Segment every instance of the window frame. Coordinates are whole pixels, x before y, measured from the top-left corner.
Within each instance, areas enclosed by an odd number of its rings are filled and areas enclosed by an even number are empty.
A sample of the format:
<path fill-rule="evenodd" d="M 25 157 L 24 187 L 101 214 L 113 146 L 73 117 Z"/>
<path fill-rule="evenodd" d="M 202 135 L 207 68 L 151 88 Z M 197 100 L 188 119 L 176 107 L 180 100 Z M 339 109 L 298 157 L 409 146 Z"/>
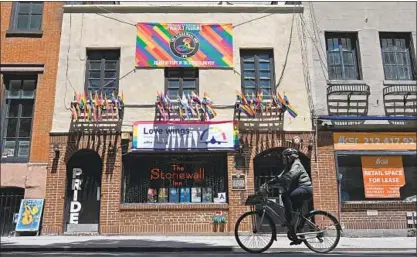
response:
<path fill-rule="evenodd" d="M 133 165 L 130 163 L 134 163 L 136 158 L 143 158 L 152 159 L 151 162 L 154 163 L 163 159 L 167 159 L 174 158 L 179 155 L 191 158 L 191 163 L 198 159 L 192 153 L 155 153 L 154 154 L 148 153 L 130 153 L 122 157 L 122 166 L 121 185 L 120 204 L 126 206 L 130 206 L 134 205 L 139 206 L 166 206 L 164 207 L 172 206 L 176 209 L 176 206 L 185 204 L 197 206 L 202 204 L 207 205 L 213 205 L 230 204 L 230 197 L 228 191 L 229 186 L 227 162 L 227 157 L 221 152 L 214 153 L 214 156 L 210 156 L 210 153 L 205 153 L 203 152 L 197 153 L 199 156 L 206 155 L 213 158 L 217 158 L 220 164 L 224 164 L 224 172 L 214 174 L 217 175 L 222 174 L 216 178 L 224 179 L 224 189 L 226 193 L 226 202 L 218 203 L 213 201 L 215 197 L 214 193 L 215 191 L 212 186 L 212 202 L 179 202 L 159 202 L 159 197 L 156 202 L 146 202 L 126 201 L 127 190 L 131 189 L 128 185 L 127 180 L 131 173 L 138 174 L 144 174 L 135 172 L 128 167 Z M 157 189 L 157 195 L 159 195 L 158 189 L 163 188 L 179 188 L 183 187 L 190 188 L 190 194 L 191 192 L 191 188 L 195 187 L 200 188 L 206 188 L 210 186 L 200 186 L 173 186 L 153 187 L 151 188 Z M 222 158 L 225 158 L 224 163 L 222 163 Z M 164 170 L 165 172 L 169 172 L 169 170 Z M 146 176 L 149 182 L 149 177 Z M 147 186 L 148 190 L 151 187 Z M 175 164 L 175 163 L 168 162 L 168 163 Z M 162 165 L 167 165 L 166 163 Z"/>
<path fill-rule="evenodd" d="M 90 65 L 90 61 L 99 61 L 95 59 L 90 59 L 89 54 L 98 54 L 98 56 L 101 56 L 100 61 L 100 90 L 97 92 L 100 93 L 103 89 L 105 77 L 105 70 L 106 72 L 105 65 L 106 61 L 116 61 L 116 75 L 114 91 L 116 97 L 118 93 L 120 85 L 119 80 L 120 82 L 120 63 L 121 53 L 120 49 L 86 49 L 86 62 L 85 79 L 84 90 L 88 95 L 90 91 L 89 88 L 89 79 L 90 71 L 89 67 Z M 117 60 L 113 59 L 107 59 L 105 58 L 107 54 L 111 54 L 113 53 L 118 56 Z M 92 94 L 96 91 L 92 91 L 91 90 Z M 107 97 L 111 97 L 108 94 Z"/>
<path fill-rule="evenodd" d="M 199 83 L 199 68 L 190 68 L 186 67 L 188 68 L 165 68 L 164 71 L 164 82 L 165 80 L 164 90 L 165 94 L 167 94 L 169 89 L 169 80 L 172 79 L 177 79 L 179 80 L 179 84 L 178 93 L 179 97 L 182 97 L 184 88 L 183 89 L 183 85 L 184 79 L 194 79 L 196 87 L 195 92 L 198 96 L 199 94 L 199 88 L 200 90 Z M 194 71 L 194 75 L 196 75 L 192 78 L 184 76 L 185 71 Z M 180 73 L 179 77 L 169 77 L 169 72 L 175 72 L 173 71 L 177 71 Z M 178 100 L 176 99 L 170 99 L 172 100 Z M 170 98 L 173 96 L 169 96 Z"/>
<path fill-rule="evenodd" d="M 239 54 L 240 52 L 241 84 L 241 89 L 242 93 L 246 96 L 245 91 L 244 80 L 245 82 L 244 69 L 244 57 L 247 56 L 253 56 L 254 58 L 255 85 L 256 91 L 260 93 L 260 78 L 259 59 L 259 55 L 262 54 L 266 54 L 270 55 L 269 60 L 271 77 L 270 75 L 271 85 L 271 92 L 272 94 L 276 86 L 275 68 L 274 59 L 274 53 L 273 49 L 240 49 Z"/>
<path fill-rule="evenodd" d="M 406 156 L 415 156 L 415 151 L 388 151 L 379 150 L 375 151 L 354 151 L 356 152 L 348 151 L 336 151 L 335 156 L 336 178 L 338 182 L 338 189 L 337 187 L 338 195 L 338 201 L 341 208 L 345 205 L 354 204 L 364 205 L 369 204 L 379 204 L 383 205 L 389 203 L 408 204 L 402 200 L 398 199 L 386 198 L 375 198 L 377 199 L 372 198 L 368 200 L 367 199 L 361 200 L 354 200 L 342 201 L 342 181 L 339 161 L 338 157 L 342 157 L 359 156 L 359 158 L 362 156 L 402 156 L 403 159 Z M 404 169 L 404 176 L 405 174 L 405 167 Z M 360 168 L 362 169 L 362 165 Z"/>
<path fill-rule="evenodd" d="M 4 142 L 7 136 L 7 124 L 10 102 L 11 100 L 15 100 L 19 103 L 18 116 L 17 115 L 18 122 L 23 117 L 21 116 L 22 110 L 22 102 L 30 100 L 34 101 L 33 102 L 32 111 L 29 136 L 27 137 L 29 141 L 29 152 L 27 156 L 23 157 L 19 157 L 18 144 L 15 145 L 15 155 L 12 157 L 3 158 L 2 156 L 0 157 L 1 163 L 27 163 L 30 159 L 32 141 L 34 117 L 36 106 L 36 93 L 39 81 L 38 74 L 24 74 L 20 75 L 16 74 L 2 74 L 2 81 L 3 85 L 2 96 L 2 112 L 1 125 L 2 123 L 1 132 L 1 154 L 3 155 L 4 146 Z M 35 86 L 32 98 L 23 98 L 15 99 L 7 97 L 7 93 L 9 85 L 8 84 L 12 80 L 18 80 L 22 81 L 27 80 L 35 80 Z M 15 128 L 17 132 L 20 128 L 20 121 Z M 19 142 L 19 137 L 15 137 L 14 140 L 15 143 Z"/>
<path fill-rule="evenodd" d="M 385 80 L 404 81 L 416 80 L 417 78 L 417 68 L 415 52 L 413 42 L 413 38 L 411 34 L 411 32 L 379 32 L 379 42 L 381 54 L 381 58 Z M 384 39 L 389 39 L 387 38 L 394 39 L 405 39 L 405 43 L 408 44 L 409 48 L 408 47 L 408 52 L 410 59 L 410 66 L 411 78 L 403 79 L 398 78 L 398 62 L 395 63 L 396 70 L 395 71 L 396 79 L 391 78 L 387 78 L 385 67 L 384 54 L 382 43 L 383 38 Z M 397 51 L 394 51 L 390 53 L 395 53 L 395 59 L 397 59 L 397 54 L 396 56 Z"/>
<path fill-rule="evenodd" d="M 363 78 L 361 62 L 361 54 L 359 41 L 358 32 L 340 32 L 326 31 L 325 34 L 326 59 L 327 65 L 327 71 L 329 80 L 344 80 L 342 81 L 351 80 L 362 80 Z M 338 41 L 338 45 L 340 60 L 340 65 L 333 67 L 340 67 L 342 72 L 342 78 L 335 78 L 331 77 L 330 69 L 329 56 L 329 50 L 328 39 L 337 37 Z M 353 50 L 349 50 L 354 52 L 355 56 L 354 55 L 353 61 L 354 69 L 356 73 L 356 78 L 346 78 L 345 65 L 344 63 L 343 52 L 350 52 L 348 51 L 343 51 L 342 44 L 342 38 L 349 39 L 355 42 L 351 44 Z"/>
<path fill-rule="evenodd" d="M 13 2 L 12 8 L 12 12 L 10 20 L 9 30 L 11 31 L 20 32 L 38 32 L 42 31 L 43 26 L 44 10 L 44 2 L 17 2 Z M 19 13 L 20 5 L 22 3 L 30 3 L 31 7 L 29 15 L 29 22 L 28 24 L 29 28 L 23 29 L 21 29 L 17 28 L 18 22 Z M 31 23 L 32 11 L 32 4 L 35 3 L 41 3 L 42 5 L 41 12 L 40 17 L 41 15 L 41 21 L 39 29 L 31 29 L 30 27 Z"/>

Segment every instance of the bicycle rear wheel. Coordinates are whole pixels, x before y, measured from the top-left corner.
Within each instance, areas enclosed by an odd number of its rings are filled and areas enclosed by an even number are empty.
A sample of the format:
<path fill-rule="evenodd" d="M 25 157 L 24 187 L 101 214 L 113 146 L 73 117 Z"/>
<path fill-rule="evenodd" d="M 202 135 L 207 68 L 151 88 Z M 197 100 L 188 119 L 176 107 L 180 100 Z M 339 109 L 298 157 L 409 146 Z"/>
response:
<path fill-rule="evenodd" d="M 341 228 L 339 223 L 337 219 L 332 215 L 324 211 L 313 211 L 304 216 L 305 220 L 300 224 L 299 231 L 301 230 L 303 231 L 296 234 L 301 238 L 304 239 L 304 244 L 311 250 L 317 253 L 327 253 L 335 249 L 339 242 L 341 235 Z M 324 248 L 320 248 L 320 246 L 324 246 Z M 330 240 L 333 238 L 335 240 Z"/>
<path fill-rule="evenodd" d="M 271 218 L 267 214 L 263 215 L 263 212 L 259 211 L 251 211 L 243 214 L 237 221 L 235 227 L 235 238 L 240 247 L 244 250 L 250 253 L 262 253 L 270 248 L 275 238 L 276 234 L 276 228 Z M 259 239 L 260 245 L 253 244 L 248 241 L 251 239 Z"/>

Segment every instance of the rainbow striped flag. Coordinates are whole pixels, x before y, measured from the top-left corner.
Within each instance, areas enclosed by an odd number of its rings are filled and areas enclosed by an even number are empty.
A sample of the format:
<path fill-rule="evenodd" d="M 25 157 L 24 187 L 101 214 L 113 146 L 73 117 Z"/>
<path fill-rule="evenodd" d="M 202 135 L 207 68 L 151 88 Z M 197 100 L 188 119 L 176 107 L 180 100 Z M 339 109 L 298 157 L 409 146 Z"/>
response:
<path fill-rule="evenodd" d="M 237 100 L 240 101 L 241 104 L 246 105 L 248 104 L 248 102 L 246 98 L 242 92 L 236 91 L 237 93 Z"/>
<path fill-rule="evenodd" d="M 244 113 L 247 117 L 252 118 L 256 117 L 255 116 L 255 114 L 253 110 L 247 105 L 239 105 L 239 110 Z"/>
<path fill-rule="evenodd" d="M 202 103 L 203 101 L 203 104 L 210 105 L 212 105 L 213 102 L 212 101 L 206 92 L 204 92 Z"/>
<path fill-rule="evenodd" d="M 207 115 L 210 120 L 216 117 L 217 115 L 217 114 L 214 110 L 210 105 L 205 105 L 205 110 Z"/>

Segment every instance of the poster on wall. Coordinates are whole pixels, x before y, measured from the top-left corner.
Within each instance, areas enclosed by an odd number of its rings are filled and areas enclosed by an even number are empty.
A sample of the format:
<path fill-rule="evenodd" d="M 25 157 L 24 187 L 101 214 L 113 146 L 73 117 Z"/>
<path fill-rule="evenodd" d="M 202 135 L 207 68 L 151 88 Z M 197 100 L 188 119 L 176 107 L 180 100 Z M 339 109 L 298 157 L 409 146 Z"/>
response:
<path fill-rule="evenodd" d="M 163 67 L 195 67 L 218 68 L 229 68 L 233 67 L 233 28 L 232 24 L 210 24 L 188 23 L 137 23 L 136 50 L 136 68 Z"/>
<path fill-rule="evenodd" d="M 402 160 L 402 156 L 361 156 L 363 179 L 364 182 L 365 198 L 400 198 L 400 188 L 405 185 L 405 181 L 404 170 Z"/>
<path fill-rule="evenodd" d="M 134 123 L 133 130 L 133 139 L 132 150 L 194 150 L 198 149 L 203 150 L 235 150 L 238 144 L 238 134 L 236 122 L 232 121 L 206 122 L 201 122 L 177 121 L 173 122 L 157 121 L 139 121 Z"/>
<path fill-rule="evenodd" d="M 20 207 L 19 212 L 18 218 L 15 230 L 17 232 L 35 232 L 39 231 L 40 223 L 41 221 L 44 202 L 44 199 L 22 199 Z"/>

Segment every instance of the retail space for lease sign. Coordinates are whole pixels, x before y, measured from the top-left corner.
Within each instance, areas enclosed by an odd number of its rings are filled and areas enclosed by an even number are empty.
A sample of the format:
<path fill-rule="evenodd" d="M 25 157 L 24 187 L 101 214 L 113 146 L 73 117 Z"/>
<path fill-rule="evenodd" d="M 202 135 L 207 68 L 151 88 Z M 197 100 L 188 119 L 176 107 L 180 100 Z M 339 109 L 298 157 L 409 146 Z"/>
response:
<path fill-rule="evenodd" d="M 195 67 L 218 68 L 229 68 L 233 67 L 233 28 L 232 24 L 211 24 L 189 23 L 137 23 L 136 50 L 136 68 L 164 67 Z"/>
<path fill-rule="evenodd" d="M 402 156 L 361 156 L 363 179 L 364 182 L 365 198 L 400 198 L 400 188 L 405 185 L 405 178 L 402 160 Z"/>
<path fill-rule="evenodd" d="M 187 121 L 177 121 L 173 122 L 157 121 L 136 121 L 133 127 L 133 139 L 132 150 L 235 150 L 238 143 L 238 136 L 237 123 L 234 121 L 225 121 L 209 122 L 197 121 L 193 122 Z"/>

